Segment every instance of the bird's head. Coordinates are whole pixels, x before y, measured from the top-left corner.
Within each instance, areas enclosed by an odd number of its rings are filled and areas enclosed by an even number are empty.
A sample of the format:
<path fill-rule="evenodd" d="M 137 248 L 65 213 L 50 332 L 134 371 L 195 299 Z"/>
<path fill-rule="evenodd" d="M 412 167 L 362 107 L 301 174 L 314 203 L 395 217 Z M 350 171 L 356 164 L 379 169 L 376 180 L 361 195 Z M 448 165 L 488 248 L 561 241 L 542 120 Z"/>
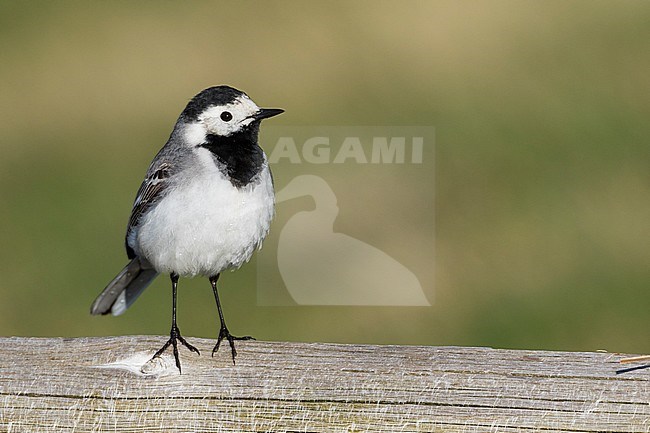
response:
<path fill-rule="evenodd" d="M 280 114 L 285 110 L 279 109 L 267 109 L 259 107 L 243 92 L 228 86 L 215 86 L 202 91 L 192 98 L 182 113 L 178 123 L 184 126 L 184 136 L 187 143 L 191 146 L 196 146 L 205 142 L 208 136 L 229 137 L 241 133 L 257 133 L 261 120 Z"/>

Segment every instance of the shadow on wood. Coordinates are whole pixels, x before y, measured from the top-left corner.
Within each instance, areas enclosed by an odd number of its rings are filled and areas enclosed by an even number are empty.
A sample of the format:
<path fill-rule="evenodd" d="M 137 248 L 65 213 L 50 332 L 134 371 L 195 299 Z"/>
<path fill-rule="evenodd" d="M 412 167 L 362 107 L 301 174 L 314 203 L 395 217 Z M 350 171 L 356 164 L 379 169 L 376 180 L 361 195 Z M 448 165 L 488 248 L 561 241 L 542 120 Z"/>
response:
<path fill-rule="evenodd" d="M 144 373 L 140 369 L 166 337 L 137 336 L 98 338 L 0 338 L 0 430 L 10 432 L 98 432 L 161 431 L 260 432 L 274 431 L 317 432 L 386 432 L 390 431 L 457 432 L 574 431 L 587 432 L 650 432 L 650 368 L 617 375 L 619 354 L 500 350 L 477 348 L 247 342 L 239 343 L 237 365 L 233 367 L 229 350 L 210 356 L 214 340 L 190 339 L 201 351 L 201 357 L 181 349 L 183 375 L 179 375 L 169 354 Z"/>

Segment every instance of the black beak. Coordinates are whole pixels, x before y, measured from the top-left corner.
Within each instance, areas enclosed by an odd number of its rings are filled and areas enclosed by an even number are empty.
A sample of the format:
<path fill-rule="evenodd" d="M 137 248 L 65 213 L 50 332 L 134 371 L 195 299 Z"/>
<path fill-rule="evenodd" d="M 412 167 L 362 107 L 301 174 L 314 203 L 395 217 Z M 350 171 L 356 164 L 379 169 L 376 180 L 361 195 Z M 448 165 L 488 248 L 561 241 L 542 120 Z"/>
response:
<path fill-rule="evenodd" d="M 282 109 L 271 109 L 261 108 L 257 113 L 252 116 L 255 120 L 260 120 L 272 117 L 280 114 L 284 112 L 284 110 Z"/>

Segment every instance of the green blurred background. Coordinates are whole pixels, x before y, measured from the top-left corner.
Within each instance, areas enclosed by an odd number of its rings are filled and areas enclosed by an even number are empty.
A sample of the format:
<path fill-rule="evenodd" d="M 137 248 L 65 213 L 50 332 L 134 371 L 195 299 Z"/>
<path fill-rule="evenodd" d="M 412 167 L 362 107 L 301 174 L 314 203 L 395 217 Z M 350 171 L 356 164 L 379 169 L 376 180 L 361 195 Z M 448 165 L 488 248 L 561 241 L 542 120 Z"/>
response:
<path fill-rule="evenodd" d="M 134 194 L 153 155 L 162 146 L 186 101 L 203 87 L 225 83 L 247 91 L 259 105 L 286 108 L 273 125 L 432 125 L 436 127 L 435 193 L 435 223 L 435 282 L 426 286 L 434 305 L 428 308 L 263 307 L 256 304 L 254 263 L 224 278 L 222 295 L 230 330 L 268 340 L 486 346 L 520 348 L 649 352 L 650 244 L 650 3 L 643 1 L 458 2 L 454 1 L 264 2 L 1 2 L 0 14 L 0 335 L 65 336 L 168 333 L 171 300 L 168 279 L 160 277 L 124 317 L 91 317 L 87 312 L 94 297 L 126 262 L 122 239 Z M 179 295 L 179 323 L 185 335 L 215 338 L 218 324 L 211 291 L 205 279 L 182 280 Z M 403 209 L 384 214 L 375 224 L 395 224 Z M 291 177 L 275 171 L 279 187 Z M 368 217 L 349 214 L 347 223 Z M 350 172 L 350 189 L 359 180 Z"/>

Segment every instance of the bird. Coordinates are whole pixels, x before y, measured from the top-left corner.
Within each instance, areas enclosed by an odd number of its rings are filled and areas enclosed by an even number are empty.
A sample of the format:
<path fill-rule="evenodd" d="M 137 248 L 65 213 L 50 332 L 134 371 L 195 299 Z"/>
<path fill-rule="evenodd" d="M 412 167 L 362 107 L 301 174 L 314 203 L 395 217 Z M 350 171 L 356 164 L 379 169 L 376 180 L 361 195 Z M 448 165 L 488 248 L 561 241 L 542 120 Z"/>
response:
<path fill-rule="evenodd" d="M 250 259 L 255 250 L 259 249 L 270 228 L 275 211 L 273 179 L 266 155 L 257 142 L 261 121 L 283 113 L 283 109 L 258 107 L 247 94 L 230 86 L 222 85 L 204 89 L 192 98 L 180 114 L 166 143 L 155 156 L 136 195 L 127 227 L 125 242 L 127 256 L 130 261 L 96 298 L 91 307 L 91 315 L 122 315 L 159 274 L 168 274 L 171 280 L 172 292 L 172 312 L 170 336 L 166 343 L 153 355 L 152 360 L 160 357 L 171 345 L 177 369 L 182 374 L 178 351 L 179 342 L 193 353 L 200 354 L 199 350 L 183 338 L 176 320 L 178 282 L 180 277 L 207 276 L 213 290 L 220 321 L 220 331 L 212 353 L 213 357 L 224 339 L 230 344 L 233 365 L 237 354 L 235 340 L 253 340 L 250 336 L 234 337 L 226 326 L 216 282 L 223 271 L 237 269 Z"/>

